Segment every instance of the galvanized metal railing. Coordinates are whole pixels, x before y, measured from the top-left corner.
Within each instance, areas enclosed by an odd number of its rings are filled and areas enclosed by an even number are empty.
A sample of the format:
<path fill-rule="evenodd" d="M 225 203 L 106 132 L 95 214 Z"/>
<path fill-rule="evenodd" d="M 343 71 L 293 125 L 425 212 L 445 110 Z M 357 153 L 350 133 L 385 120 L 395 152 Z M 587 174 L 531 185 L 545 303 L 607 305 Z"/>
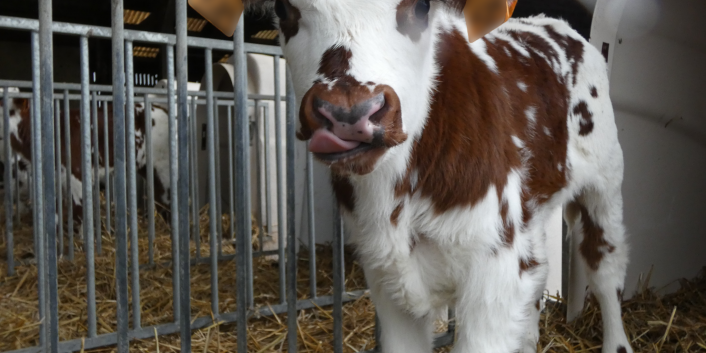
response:
<path fill-rule="evenodd" d="M 212 325 L 214 319 L 224 323 L 236 323 L 238 352 L 247 352 L 247 322 L 249 317 L 288 313 L 288 352 L 297 351 L 297 310 L 333 305 L 334 326 L 332 339 L 335 353 L 343 350 L 342 304 L 364 295 L 366 291 L 345 292 L 343 227 L 340 217 L 336 217 L 335 233 L 333 237 L 333 296 L 317 296 L 316 275 L 309 280 L 309 299 L 297 300 L 297 235 L 295 231 L 295 118 L 296 108 L 290 71 L 286 72 L 286 93 L 280 90 L 281 48 L 245 43 L 242 18 L 232 41 L 188 37 L 186 30 L 186 0 L 176 0 L 176 35 L 127 30 L 123 28 L 123 0 L 112 0 L 112 28 L 52 22 L 51 0 L 40 0 L 40 20 L 0 16 L 0 28 L 31 31 L 32 81 L 3 80 L 5 161 L 13 157 L 9 144 L 8 101 L 16 97 L 31 98 L 32 161 L 31 186 L 35 250 L 38 272 L 39 345 L 11 352 L 68 352 L 117 344 L 119 353 L 127 352 L 129 340 L 180 333 L 182 351 L 189 352 L 191 347 L 191 331 Z M 172 252 L 173 322 L 143 328 L 140 307 L 140 272 L 155 266 L 155 184 L 151 108 L 155 104 L 166 105 L 169 125 L 169 172 Z M 62 188 L 61 177 L 73 162 L 81 165 L 83 211 L 81 217 L 86 271 L 86 338 L 59 342 L 57 265 L 67 246 L 69 260 L 74 258 L 74 239 L 71 179 L 67 172 L 66 189 Z M 265 130 L 264 157 L 266 180 L 264 195 L 266 212 L 258 217 L 270 227 L 277 218 L 278 249 L 265 251 L 260 237 L 260 247 L 253 253 L 251 234 L 250 125 L 249 107 L 253 109 L 256 131 Z M 102 250 L 101 236 L 104 225 L 116 244 L 116 297 L 117 331 L 98 335 L 95 278 L 95 260 Z M 166 45 L 167 89 L 136 87 L 132 55 L 134 42 Z M 207 125 L 209 230 L 209 255 L 202 258 L 198 232 L 200 195 L 197 165 L 197 109 L 205 105 Z M 279 255 L 279 304 L 258 308 L 254 307 L 253 278 L 253 257 Z M 52 41 L 55 34 L 78 36 L 80 53 L 80 83 L 58 83 L 53 80 Z M 138 198 L 134 131 L 144 128 L 146 149 L 146 182 L 145 199 L 149 263 L 139 263 L 137 242 L 142 235 L 138 233 Z M 209 263 L 211 273 L 211 316 L 192 318 L 190 307 L 190 266 L 195 263 Z M 274 65 L 274 96 L 247 93 L 246 53 L 271 55 Z M 112 39 L 113 86 L 89 84 L 89 38 Z M 306 154 L 306 215 L 310 273 L 316 273 L 313 159 Z M 236 266 L 237 304 L 234 312 L 219 312 L 218 267 L 233 260 Z M 215 92 L 213 86 L 213 50 L 230 50 L 234 63 L 233 92 Z M 197 92 L 187 90 L 187 48 L 199 48 L 205 52 L 205 90 Z M 13 251 L 13 203 L 10 168 L 5 166 L 5 225 L 7 241 L 8 275 L 13 276 L 16 263 Z M 109 149 L 113 151 L 114 169 L 103 176 L 106 224 L 102 224 L 98 159 L 110 160 Z M 70 150 L 70 138 L 80 138 L 81 161 L 65 160 L 66 169 L 61 168 L 61 149 Z M 228 165 L 221 165 L 218 125 L 225 118 L 227 125 Z M 70 136 L 70 102 L 79 102 L 81 131 L 78 136 Z M 274 105 L 276 171 L 271 170 L 270 125 L 270 102 Z M 228 215 L 235 225 L 225 235 L 220 220 L 223 193 L 228 195 Z M 63 200 L 68 204 L 67 244 L 64 243 L 63 225 L 54 223 L 55 215 L 63 221 Z M 135 126 L 135 105 L 142 103 L 145 109 L 145 127 Z M 221 251 L 222 240 L 235 237 L 236 253 L 229 255 Z M 108 104 L 112 103 L 113 145 L 108 147 Z M 128 286 L 132 288 L 132 323 L 128 322 Z M 450 333 L 437 340 L 437 345 L 448 344 L 454 336 Z M 276 215 L 271 215 L 270 200 L 276 192 Z M 276 174 L 277 187 L 272 190 L 269 180 L 270 173 Z M 10 93 L 8 87 L 18 87 L 33 93 Z M 196 244 L 196 256 L 191 259 L 189 249 L 191 240 Z M 227 170 L 228 180 L 221 184 L 220 167 Z M 97 146 L 100 134 L 104 137 L 103 156 Z M 63 125 L 66 138 L 62 147 L 59 127 Z M 99 108 L 103 113 L 103 130 L 99 131 Z M 227 107 L 227 115 L 218 114 L 219 107 Z M 286 111 L 282 112 L 281 102 L 286 102 Z M 284 113 L 286 125 L 279 124 Z"/>
<path fill-rule="evenodd" d="M 216 274 L 220 262 L 236 258 L 237 282 L 248 284 L 238 286 L 237 311 L 218 313 L 217 277 L 212 275 L 212 308 L 217 321 L 238 323 L 239 351 L 245 351 L 247 339 L 247 320 L 249 316 L 289 312 L 290 351 L 296 351 L 296 310 L 334 304 L 360 297 L 364 292 L 344 293 L 342 276 L 338 275 L 332 297 L 317 297 L 315 278 L 310 281 L 311 299 L 296 301 L 296 247 L 294 211 L 294 103 L 291 81 L 287 85 L 287 95 L 283 97 L 279 88 L 279 62 L 282 55 L 279 48 L 243 43 L 242 20 L 233 42 L 186 37 L 186 5 L 184 0 L 177 2 L 177 36 L 125 30 L 122 23 L 122 1 L 112 0 L 113 28 L 107 28 L 52 22 L 51 0 L 40 0 L 40 21 L 0 16 L 0 27 L 32 32 L 33 82 L 0 80 L 1 87 L 31 88 L 33 145 L 32 194 L 39 281 L 40 343 L 38 347 L 23 349 L 15 352 L 65 352 L 117 344 L 118 352 L 126 352 L 128 340 L 152 336 L 155 329 L 160 335 L 181 332 L 183 351 L 190 351 L 190 330 L 212 325 L 212 317 L 191 318 L 189 298 L 189 236 L 191 220 L 198 220 L 198 210 L 188 204 L 189 199 L 198 198 L 198 190 L 193 186 L 195 173 L 189 154 L 194 153 L 189 146 L 196 141 L 195 114 L 198 104 L 207 106 L 210 185 L 208 198 L 211 205 L 217 204 L 216 159 L 215 106 L 229 105 L 227 120 L 233 127 L 228 143 L 234 164 L 228 167 L 233 185 L 229 212 L 235 216 L 236 255 L 224 255 L 212 250 L 209 257 L 212 273 Z M 137 201 L 134 139 L 117 137 L 134 136 L 134 104 L 145 103 L 147 113 L 151 103 L 167 103 L 170 126 L 170 174 L 171 198 L 174 271 L 174 322 L 151 327 L 141 327 L 139 296 L 139 269 L 151 265 L 137 262 Z M 286 178 L 286 188 L 277 182 L 279 230 L 279 244 L 288 243 L 286 255 L 283 245 L 273 252 L 280 256 L 280 304 L 258 309 L 253 308 L 252 257 L 270 254 L 260 247 L 257 254 L 252 254 L 250 226 L 249 133 L 248 105 L 265 111 L 270 108 L 261 101 L 287 102 L 286 126 L 275 125 L 278 141 L 286 140 L 286 148 L 277 143 L 277 181 Z M 58 323 L 57 263 L 64 250 L 62 227 L 56 227 L 52 215 L 63 211 L 61 199 L 72 196 L 70 177 L 66 185 L 66 195 L 62 194 L 61 148 L 70 149 L 69 110 L 71 101 L 80 101 L 81 129 L 81 147 L 83 218 L 82 228 L 87 270 L 87 339 L 59 342 Z M 95 252 L 101 253 L 101 221 L 97 163 L 91 164 L 93 159 L 109 159 L 107 147 L 101 157 L 96 147 L 91 157 L 92 140 L 98 142 L 102 133 L 107 144 L 107 102 L 113 101 L 114 182 L 105 172 L 105 198 L 109 207 L 115 202 L 115 220 L 106 214 L 107 229 L 115 229 L 116 250 L 117 332 L 98 336 L 96 322 L 95 273 Z M 167 44 L 168 86 L 166 90 L 134 87 L 132 53 L 133 42 Z M 81 56 L 81 83 L 53 83 L 52 37 L 55 33 L 79 36 Z M 273 55 L 275 71 L 275 93 L 273 97 L 247 94 L 245 52 Z M 112 38 L 114 86 L 90 85 L 88 65 L 88 37 Z M 211 50 L 232 50 L 235 61 L 234 93 L 212 92 Z M 206 55 L 206 92 L 186 92 L 186 47 L 202 48 Z M 151 166 L 154 162 L 150 147 L 148 151 L 147 202 L 149 215 L 150 263 L 153 263 L 154 223 L 154 177 Z M 217 249 L 222 230 L 215 223 L 220 207 L 210 207 L 211 249 Z M 133 273 L 131 285 L 133 289 L 132 328 L 128 324 L 128 269 Z M 12 222 L 7 222 L 9 276 L 13 270 Z M 73 257 L 73 222 L 69 221 L 67 232 L 68 258 Z M 6 191 L 6 221 L 12 218 L 12 195 Z M 105 131 L 98 131 L 98 109 L 103 109 Z M 342 269 L 342 247 L 337 247 L 335 262 Z M 62 115 L 66 138 L 62 146 L 59 130 Z M 313 200 L 309 199 L 309 222 L 313 225 Z M 341 308 L 335 312 L 336 326 L 341 327 Z M 276 122 L 282 114 L 279 104 L 274 104 Z M 13 95 L 5 89 L 4 100 L 28 94 Z M 150 140 L 150 124 L 145 124 L 146 139 Z M 261 119 L 269 132 L 270 118 Z M 153 94 L 166 95 L 166 100 L 148 96 Z M 67 207 L 68 219 L 72 220 L 72 207 Z M 307 186 L 312 191 L 311 171 Z M 131 256 L 128 260 L 128 239 L 131 246 Z M 76 161 L 63 160 L 67 167 Z M 313 230 L 308 239 L 314 240 Z M 176 75 L 176 93 L 173 84 Z"/>

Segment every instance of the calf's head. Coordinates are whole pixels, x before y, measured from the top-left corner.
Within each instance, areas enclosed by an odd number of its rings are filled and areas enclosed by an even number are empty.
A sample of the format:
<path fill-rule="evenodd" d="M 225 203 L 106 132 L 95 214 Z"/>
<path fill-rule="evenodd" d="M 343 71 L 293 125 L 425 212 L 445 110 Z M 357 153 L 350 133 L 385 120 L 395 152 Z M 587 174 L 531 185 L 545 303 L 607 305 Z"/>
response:
<path fill-rule="evenodd" d="M 321 161 L 329 165 L 336 173 L 364 175 L 370 173 L 386 159 L 400 151 L 419 135 L 427 117 L 436 69 L 434 63 L 434 51 L 435 23 L 451 16 L 459 17 L 466 0 L 275 0 L 273 4 L 280 30 L 280 41 L 289 65 L 300 110 L 297 138 L 309 141 L 309 150 Z"/>

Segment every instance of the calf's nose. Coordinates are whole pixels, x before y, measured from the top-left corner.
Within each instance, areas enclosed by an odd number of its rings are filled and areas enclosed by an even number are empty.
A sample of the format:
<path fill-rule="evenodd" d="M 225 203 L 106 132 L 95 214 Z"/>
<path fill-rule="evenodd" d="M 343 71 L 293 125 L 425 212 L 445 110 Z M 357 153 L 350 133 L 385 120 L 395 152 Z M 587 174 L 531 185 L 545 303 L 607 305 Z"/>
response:
<path fill-rule="evenodd" d="M 333 153 L 344 152 L 357 147 L 362 143 L 373 143 L 376 126 L 374 117 L 385 105 L 385 95 L 381 93 L 361 102 L 355 102 L 347 106 L 338 105 L 319 97 L 314 97 L 311 101 L 313 112 L 326 128 L 319 129 L 313 133 L 309 147 L 310 151 L 317 153 Z"/>

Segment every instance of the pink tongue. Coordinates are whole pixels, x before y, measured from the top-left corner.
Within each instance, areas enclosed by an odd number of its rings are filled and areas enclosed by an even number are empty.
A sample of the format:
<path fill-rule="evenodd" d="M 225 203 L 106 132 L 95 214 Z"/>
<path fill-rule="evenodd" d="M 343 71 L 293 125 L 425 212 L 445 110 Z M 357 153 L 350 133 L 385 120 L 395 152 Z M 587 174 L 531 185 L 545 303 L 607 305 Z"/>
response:
<path fill-rule="evenodd" d="M 309 144 L 309 150 L 314 153 L 337 153 L 351 150 L 359 146 L 362 143 L 358 141 L 349 141 L 343 140 L 326 129 L 318 129 L 313 135 Z"/>

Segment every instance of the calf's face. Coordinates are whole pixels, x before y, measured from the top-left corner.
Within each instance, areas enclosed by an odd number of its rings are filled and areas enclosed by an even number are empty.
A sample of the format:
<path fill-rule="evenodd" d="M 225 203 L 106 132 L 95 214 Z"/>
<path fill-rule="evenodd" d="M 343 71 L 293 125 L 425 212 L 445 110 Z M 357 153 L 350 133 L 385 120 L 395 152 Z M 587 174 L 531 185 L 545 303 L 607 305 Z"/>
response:
<path fill-rule="evenodd" d="M 275 0 L 274 7 L 280 29 L 280 41 L 287 59 L 300 109 L 297 138 L 309 141 L 309 150 L 321 161 L 327 164 L 337 173 L 364 175 L 370 173 L 386 159 L 400 151 L 395 148 L 416 137 L 421 130 L 428 112 L 434 75 L 433 24 L 436 17 L 442 16 L 442 7 L 446 6 L 439 1 L 419 0 Z"/>

